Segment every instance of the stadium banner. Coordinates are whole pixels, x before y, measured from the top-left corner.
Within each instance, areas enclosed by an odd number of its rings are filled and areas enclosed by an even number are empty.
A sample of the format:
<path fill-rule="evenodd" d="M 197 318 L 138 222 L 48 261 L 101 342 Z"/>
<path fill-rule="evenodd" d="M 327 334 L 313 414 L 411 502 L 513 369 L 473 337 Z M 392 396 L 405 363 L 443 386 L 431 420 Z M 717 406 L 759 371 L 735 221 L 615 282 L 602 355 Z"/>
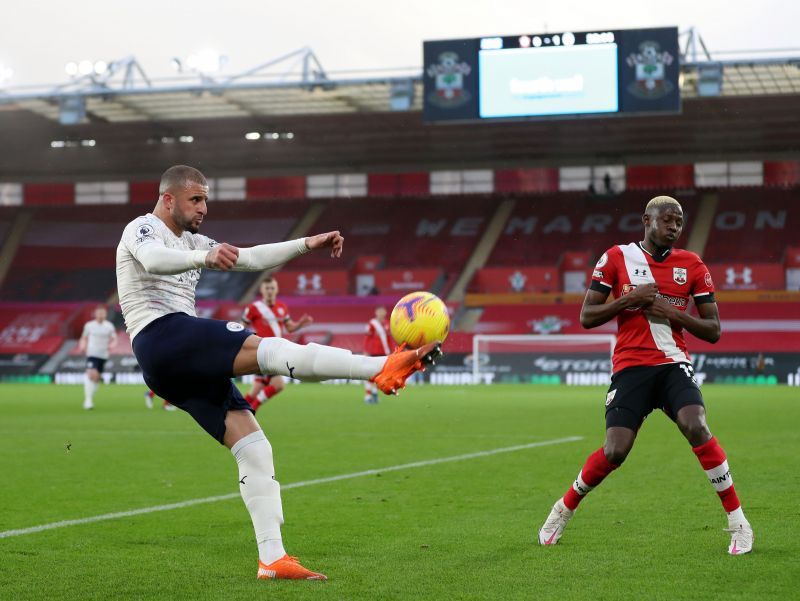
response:
<path fill-rule="evenodd" d="M 348 293 L 349 280 L 347 270 L 310 270 L 300 271 L 282 270 L 274 276 L 279 282 L 281 294 L 302 296 L 311 295 L 343 295 Z"/>
<path fill-rule="evenodd" d="M 556 349 L 552 352 L 544 353 L 509 352 L 481 353 L 479 357 L 480 364 L 478 381 L 473 376 L 473 353 L 447 353 L 437 362 L 435 370 L 423 374 L 425 382 L 433 384 L 484 384 L 507 383 L 558 384 L 589 386 L 608 386 L 610 382 L 611 361 L 607 352 L 578 352 Z M 800 353 L 699 353 L 692 356 L 695 376 L 700 385 L 705 383 L 738 384 L 783 384 L 800 377 Z"/>
<path fill-rule="evenodd" d="M 785 290 L 785 271 L 783 265 L 770 263 L 718 263 L 707 265 L 713 278 L 717 290 Z"/>
<path fill-rule="evenodd" d="M 443 272 L 439 269 L 432 269 L 394 269 L 382 270 L 375 273 L 374 285 L 378 294 L 383 295 L 399 294 L 401 295 L 418 290 L 433 290 L 439 282 Z"/>
<path fill-rule="evenodd" d="M 500 293 L 513 292 L 517 293 L 534 292 L 547 292 L 558 291 L 561 287 L 558 268 L 553 267 L 522 266 L 507 268 L 485 268 L 478 270 L 473 280 L 471 287 L 475 292 L 490 293 Z"/>
<path fill-rule="evenodd" d="M 20 353 L 8 354 L 0 351 L 0 375 L 24 375 L 35 374 L 50 356 L 48 354 Z"/>

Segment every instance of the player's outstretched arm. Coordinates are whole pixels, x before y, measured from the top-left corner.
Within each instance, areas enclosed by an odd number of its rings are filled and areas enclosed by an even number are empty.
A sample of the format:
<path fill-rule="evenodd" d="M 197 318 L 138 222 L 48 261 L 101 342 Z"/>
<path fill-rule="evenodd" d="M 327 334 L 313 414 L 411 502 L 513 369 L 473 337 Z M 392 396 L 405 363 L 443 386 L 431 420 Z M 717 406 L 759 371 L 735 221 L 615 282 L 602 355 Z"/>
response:
<path fill-rule="evenodd" d="M 591 289 L 587 290 L 580 316 L 581 325 L 586 329 L 594 328 L 606 323 L 615 317 L 623 310 L 634 307 L 647 307 L 653 303 L 657 290 L 655 284 L 643 284 L 638 286 L 630 293 L 620 297 L 607 304 L 608 293 L 604 293 Z"/>
<path fill-rule="evenodd" d="M 286 330 L 290 333 L 297 331 L 302 328 L 313 323 L 313 318 L 307 314 L 303 314 L 298 321 L 291 320 L 291 319 L 286 322 Z"/>
<path fill-rule="evenodd" d="M 231 268 L 224 263 L 207 266 L 225 270 L 232 269 L 239 271 L 261 271 L 278 267 L 311 250 L 330 248 L 331 258 L 338 258 L 342 255 L 344 239 L 338 230 L 304 238 L 273 244 L 266 244 L 248 248 L 238 248 L 238 257 Z M 229 245 L 220 245 L 210 251 L 209 255 L 221 246 L 225 246 L 232 250 L 236 248 Z"/>

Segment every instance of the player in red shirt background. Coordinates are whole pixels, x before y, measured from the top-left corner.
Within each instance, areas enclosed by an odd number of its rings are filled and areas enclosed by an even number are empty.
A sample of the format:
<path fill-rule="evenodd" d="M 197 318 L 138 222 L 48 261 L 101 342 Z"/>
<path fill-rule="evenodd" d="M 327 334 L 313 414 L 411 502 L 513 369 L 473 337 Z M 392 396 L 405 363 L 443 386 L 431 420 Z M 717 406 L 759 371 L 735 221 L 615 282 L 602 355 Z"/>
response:
<path fill-rule="evenodd" d="M 618 331 L 612 362 L 612 377 L 606 400 L 606 437 L 604 445 L 589 456 L 570 489 L 555 504 L 538 535 L 540 545 L 556 544 L 582 499 L 624 461 L 631 449 L 644 419 L 655 409 L 662 409 L 676 424 L 689 443 L 717 493 L 727 514 L 731 541 L 727 552 L 736 555 L 751 552 L 753 543 L 753 531 L 743 512 L 733 484 L 725 453 L 707 426 L 704 404 L 683 336 L 683 329 L 708 342 L 717 343 L 721 332 L 712 279 L 707 268 L 695 253 L 673 248 L 683 229 L 683 212 L 679 203 L 671 197 L 659 196 L 649 202 L 643 215 L 644 241 L 610 248 L 598 261 L 579 317 L 584 328 L 595 328 L 617 317 Z M 687 312 L 690 297 L 695 302 L 698 318 Z M 610 293 L 615 300 L 606 302 Z"/>
<path fill-rule="evenodd" d="M 383 356 L 391 353 L 391 342 L 390 327 L 387 315 L 386 307 L 380 306 L 375 309 L 374 317 L 367 324 L 366 334 L 364 344 L 364 351 L 366 355 L 373 356 Z M 365 381 L 365 391 L 364 402 L 368 404 L 378 404 L 378 388 L 373 382 Z"/>
<path fill-rule="evenodd" d="M 279 289 L 277 280 L 271 276 L 264 278 L 259 287 L 261 298 L 252 302 L 244 311 L 241 321 L 258 335 L 265 338 L 270 337 L 282 338 L 284 333 L 292 333 L 307 325 L 311 324 L 314 320 L 308 315 L 304 313 L 298 321 L 291 320 L 288 307 L 284 303 L 277 300 Z M 255 411 L 263 404 L 283 390 L 285 386 L 284 378 L 278 374 L 274 376 L 256 376 L 250 392 L 244 397 Z"/>

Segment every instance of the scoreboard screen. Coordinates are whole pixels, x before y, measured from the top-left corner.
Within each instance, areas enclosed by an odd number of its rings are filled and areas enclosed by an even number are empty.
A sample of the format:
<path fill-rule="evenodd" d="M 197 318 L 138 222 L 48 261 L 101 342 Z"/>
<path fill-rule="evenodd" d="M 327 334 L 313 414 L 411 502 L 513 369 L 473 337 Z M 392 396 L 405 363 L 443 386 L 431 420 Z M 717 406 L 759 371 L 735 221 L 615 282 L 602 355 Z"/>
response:
<path fill-rule="evenodd" d="M 649 112 L 680 112 L 680 101 L 677 28 L 538 34 L 424 42 L 424 116 L 426 121 L 457 121 L 588 115 L 608 115 Z"/>

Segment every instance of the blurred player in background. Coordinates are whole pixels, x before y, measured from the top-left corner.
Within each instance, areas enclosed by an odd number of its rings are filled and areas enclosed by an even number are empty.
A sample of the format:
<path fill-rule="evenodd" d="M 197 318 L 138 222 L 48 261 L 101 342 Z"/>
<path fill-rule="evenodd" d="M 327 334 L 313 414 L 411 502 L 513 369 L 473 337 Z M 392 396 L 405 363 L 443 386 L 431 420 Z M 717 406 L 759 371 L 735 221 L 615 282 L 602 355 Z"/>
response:
<path fill-rule="evenodd" d="M 580 320 L 584 328 L 595 328 L 617 317 L 618 331 L 612 362 L 613 373 L 605 404 L 606 438 L 603 446 L 590 455 L 567 493 L 555 503 L 538 536 L 541 545 L 557 544 L 567 523 L 583 498 L 626 460 L 646 415 L 659 408 L 675 422 L 688 441 L 727 513 L 731 542 L 727 551 L 734 556 L 752 551 L 753 531 L 743 512 L 734 487 L 725 452 L 708 428 L 702 395 L 696 380 L 683 336 L 683 328 L 706 342 L 717 343 L 721 330 L 712 279 L 706 266 L 695 253 L 673 248 L 683 229 L 683 212 L 679 203 L 671 197 L 659 196 L 649 202 L 643 215 L 644 241 L 612 247 L 598 261 L 581 312 Z M 694 301 L 699 317 L 694 317 L 687 312 L 690 296 Z M 610 292 L 616 299 L 606 303 Z"/>
<path fill-rule="evenodd" d="M 81 353 L 85 352 L 87 356 L 84 384 L 85 397 L 83 405 L 83 409 L 90 410 L 94 408 L 93 398 L 99 386 L 104 366 L 109 357 L 111 349 L 116 341 L 116 333 L 113 324 L 107 320 L 107 309 L 103 306 L 98 306 L 94 311 L 95 318 L 85 324 L 79 341 L 78 350 Z"/>
<path fill-rule="evenodd" d="M 119 298 L 133 349 L 147 385 L 156 393 L 190 414 L 205 431 L 230 450 L 238 466 L 239 489 L 255 530 L 259 558 L 257 579 L 325 579 L 325 575 L 308 570 L 284 550 L 281 531 L 283 519 L 280 485 L 275 476 L 272 448 L 252 410 L 230 378 L 247 375 L 282 375 L 303 380 L 322 381 L 332 379 L 373 379 L 384 393 L 392 394 L 404 386 L 408 377 L 421 370 L 441 353 L 439 343 L 433 343 L 412 351 L 398 351 L 387 357 L 354 356 L 350 351 L 316 344 L 299 345 L 278 337 L 261 338 L 237 323 L 196 317 L 195 289 L 203 267 L 220 270 L 261 271 L 272 269 L 312 250 L 325 249 L 336 259 L 342 255 L 344 238 L 336 231 L 279 243 L 240 248 L 217 242 L 198 233 L 207 212 L 209 185 L 204 175 L 194 168 L 178 164 L 163 173 L 159 187 L 159 197 L 153 212 L 136 218 L 125 227 L 117 249 L 116 266 Z"/>
<path fill-rule="evenodd" d="M 365 354 L 371 356 L 376 356 L 387 355 L 391 353 L 390 344 L 390 329 L 389 322 L 387 318 L 387 311 L 385 307 L 380 306 L 375 309 L 374 317 L 367 324 L 367 328 L 364 345 Z M 364 402 L 368 404 L 378 404 L 378 388 L 373 382 L 365 381 L 365 391 Z"/>
<path fill-rule="evenodd" d="M 259 287 L 261 300 L 256 300 L 246 307 L 242 317 L 242 322 L 259 336 L 263 338 L 273 337 L 282 338 L 284 332 L 293 333 L 314 321 L 308 314 L 303 314 L 298 321 L 291 320 L 288 308 L 285 303 L 277 300 L 279 289 L 277 280 L 273 277 L 269 276 L 262 281 Z M 285 386 L 285 379 L 279 375 L 273 376 L 257 376 L 254 380 L 252 388 L 245 398 L 255 412 L 263 404 L 283 390 Z"/>

